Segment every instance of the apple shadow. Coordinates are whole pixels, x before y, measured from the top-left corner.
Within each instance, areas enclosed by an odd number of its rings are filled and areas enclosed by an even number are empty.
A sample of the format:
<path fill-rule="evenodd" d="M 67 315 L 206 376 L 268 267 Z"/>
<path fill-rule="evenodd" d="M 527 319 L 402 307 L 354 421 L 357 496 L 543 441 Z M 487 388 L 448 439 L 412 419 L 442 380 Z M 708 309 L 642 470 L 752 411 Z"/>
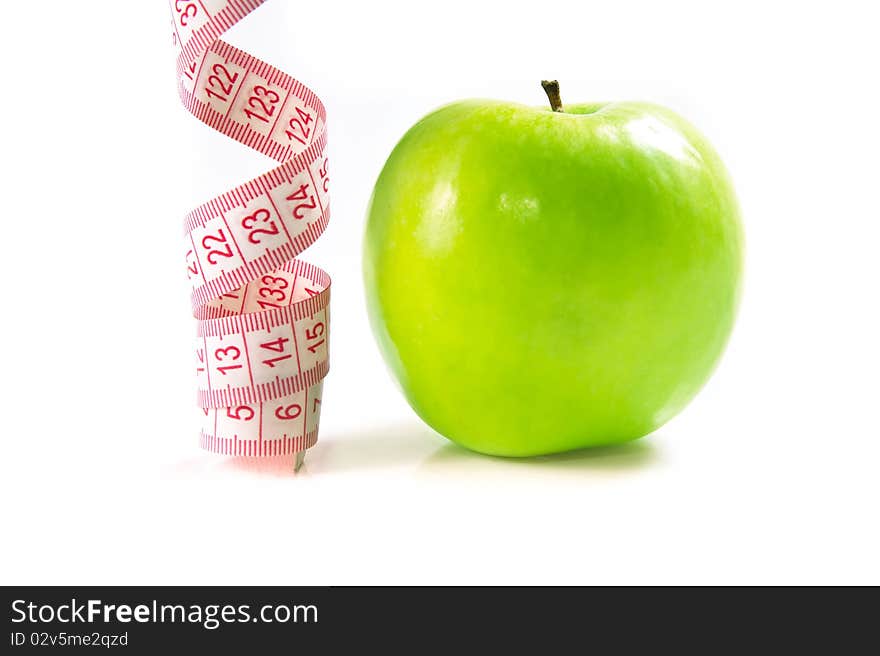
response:
<path fill-rule="evenodd" d="M 591 448 L 557 454 L 524 458 L 508 458 L 484 455 L 466 449 L 450 442 L 423 424 L 416 421 L 341 435 L 324 436 L 307 455 L 303 470 L 316 474 L 416 466 L 419 474 L 459 474 L 471 472 L 544 472 L 557 474 L 563 472 L 578 475 L 592 472 L 596 474 L 621 474 L 645 468 L 659 462 L 661 454 L 652 436 L 614 446 Z"/>
<path fill-rule="evenodd" d="M 649 467 L 660 461 L 661 453 L 652 438 L 647 437 L 613 446 L 588 448 L 556 454 L 519 458 L 509 458 L 479 454 L 449 442 L 433 453 L 422 465 L 422 470 L 428 473 L 489 473 L 516 472 L 534 474 L 544 473 L 582 475 L 594 474 L 609 475 L 623 474 Z"/>

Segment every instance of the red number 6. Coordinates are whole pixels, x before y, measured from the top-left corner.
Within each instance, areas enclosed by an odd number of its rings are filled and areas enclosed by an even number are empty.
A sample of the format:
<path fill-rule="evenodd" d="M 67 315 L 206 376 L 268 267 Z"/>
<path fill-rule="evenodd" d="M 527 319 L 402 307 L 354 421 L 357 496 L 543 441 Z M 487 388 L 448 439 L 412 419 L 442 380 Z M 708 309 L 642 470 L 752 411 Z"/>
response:
<path fill-rule="evenodd" d="M 293 404 L 286 406 L 279 406 L 275 411 L 275 415 L 278 419 L 287 420 L 295 419 L 300 416 L 302 409 L 298 404 Z"/>

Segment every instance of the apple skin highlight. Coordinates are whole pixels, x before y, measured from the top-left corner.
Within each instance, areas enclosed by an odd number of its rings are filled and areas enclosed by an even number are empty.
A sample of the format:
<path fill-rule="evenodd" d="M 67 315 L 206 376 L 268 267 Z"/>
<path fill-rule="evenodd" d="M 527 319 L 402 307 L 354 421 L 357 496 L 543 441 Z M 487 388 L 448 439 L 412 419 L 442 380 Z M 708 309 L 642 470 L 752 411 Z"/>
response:
<path fill-rule="evenodd" d="M 685 407 L 711 375 L 733 327 L 742 279 L 743 234 L 733 187 L 718 154 L 696 129 L 668 108 L 632 102 L 567 105 L 559 111 L 488 100 L 472 100 L 446 105 L 417 122 L 395 147 L 379 177 L 369 205 L 364 248 L 364 271 L 369 317 L 381 351 L 412 408 L 437 432 L 469 449 L 491 455 L 530 456 L 625 442 L 651 433 Z"/>

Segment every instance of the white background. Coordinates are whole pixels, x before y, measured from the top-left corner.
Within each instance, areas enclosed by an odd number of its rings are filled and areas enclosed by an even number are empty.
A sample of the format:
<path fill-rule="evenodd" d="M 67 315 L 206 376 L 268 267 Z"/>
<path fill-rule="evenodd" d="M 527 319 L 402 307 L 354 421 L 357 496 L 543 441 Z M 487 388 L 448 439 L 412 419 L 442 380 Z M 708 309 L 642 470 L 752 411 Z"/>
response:
<path fill-rule="evenodd" d="M 880 436 L 878 414 L 880 107 L 876 3 L 866 2 L 465 2 L 300 2 L 272 0 L 227 35 L 227 39 L 304 80 L 328 106 L 333 172 L 333 221 L 323 239 L 305 255 L 334 276 L 332 372 L 327 380 L 321 434 L 302 475 L 293 478 L 282 464 L 235 461 L 198 451 L 190 353 L 191 319 L 179 243 L 181 217 L 191 206 L 271 167 L 271 162 L 195 122 L 177 103 L 167 6 L 145 1 L 11 3 L 0 29 L 3 67 L 3 317 L 0 581 L 4 583 L 180 584 L 499 583 L 880 583 Z M 541 78 L 559 78 L 567 101 L 642 99 L 669 105 L 700 127 L 724 156 L 740 193 L 748 242 L 747 284 L 738 326 L 713 381 L 681 415 L 655 434 L 623 448 L 520 461 L 485 458 L 456 448 L 421 424 L 395 389 L 369 333 L 359 272 L 365 203 L 385 158 L 404 131 L 430 108 L 461 97 L 479 96 L 542 104 Z"/>

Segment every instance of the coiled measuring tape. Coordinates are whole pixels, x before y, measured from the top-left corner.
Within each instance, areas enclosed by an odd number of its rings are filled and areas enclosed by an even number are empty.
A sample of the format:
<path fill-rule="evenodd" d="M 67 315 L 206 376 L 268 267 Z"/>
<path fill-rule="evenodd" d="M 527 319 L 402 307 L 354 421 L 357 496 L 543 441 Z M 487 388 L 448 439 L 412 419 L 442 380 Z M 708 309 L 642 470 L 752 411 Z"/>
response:
<path fill-rule="evenodd" d="M 170 0 L 175 44 L 179 51 L 176 62 L 180 99 L 191 114 L 218 131 L 280 162 L 280 166 L 199 206 L 186 216 L 184 249 L 195 317 L 198 321 L 194 353 L 198 384 L 198 401 L 204 415 L 200 439 L 201 447 L 222 454 L 252 456 L 296 454 L 299 465 L 304 451 L 316 443 L 322 398 L 322 381 L 328 371 L 330 277 L 322 270 L 295 258 L 322 234 L 329 220 L 329 180 L 326 154 L 326 109 L 314 93 L 294 78 L 219 39 L 222 34 L 266 0 Z"/>

